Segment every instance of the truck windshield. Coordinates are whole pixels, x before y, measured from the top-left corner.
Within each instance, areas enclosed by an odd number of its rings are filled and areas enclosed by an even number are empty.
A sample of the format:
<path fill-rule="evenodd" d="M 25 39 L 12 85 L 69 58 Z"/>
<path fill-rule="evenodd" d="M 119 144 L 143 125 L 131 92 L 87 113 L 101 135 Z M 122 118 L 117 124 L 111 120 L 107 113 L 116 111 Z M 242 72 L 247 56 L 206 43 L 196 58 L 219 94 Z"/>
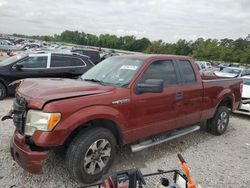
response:
<path fill-rule="evenodd" d="M 118 56 L 114 57 L 111 57 L 105 60 L 98 64 L 81 76 L 81 79 L 87 81 L 99 83 L 105 85 L 110 85 L 120 87 L 126 87 L 128 86 L 135 75 L 140 69 L 143 65 L 144 61 L 123 56 L 117 57 Z"/>

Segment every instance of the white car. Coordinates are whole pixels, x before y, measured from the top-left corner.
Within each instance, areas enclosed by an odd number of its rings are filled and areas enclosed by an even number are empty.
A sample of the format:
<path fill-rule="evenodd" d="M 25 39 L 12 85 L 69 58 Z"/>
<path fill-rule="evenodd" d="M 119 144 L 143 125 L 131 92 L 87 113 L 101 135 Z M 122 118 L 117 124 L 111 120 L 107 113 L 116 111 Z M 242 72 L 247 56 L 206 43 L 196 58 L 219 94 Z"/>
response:
<path fill-rule="evenodd" d="M 214 72 L 216 76 L 220 77 L 233 78 L 240 77 L 248 75 L 250 75 L 250 70 L 244 68 L 232 67 L 227 67 L 225 68 L 221 71 L 216 71 Z"/>
<path fill-rule="evenodd" d="M 196 62 L 201 69 L 207 71 L 212 70 L 212 66 L 210 62 L 202 61 L 196 61 Z"/>
<path fill-rule="evenodd" d="M 243 78 L 242 76 L 243 82 L 242 99 L 242 100 L 241 104 L 239 108 L 236 112 L 248 115 L 250 115 L 250 76 L 244 76 Z"/>

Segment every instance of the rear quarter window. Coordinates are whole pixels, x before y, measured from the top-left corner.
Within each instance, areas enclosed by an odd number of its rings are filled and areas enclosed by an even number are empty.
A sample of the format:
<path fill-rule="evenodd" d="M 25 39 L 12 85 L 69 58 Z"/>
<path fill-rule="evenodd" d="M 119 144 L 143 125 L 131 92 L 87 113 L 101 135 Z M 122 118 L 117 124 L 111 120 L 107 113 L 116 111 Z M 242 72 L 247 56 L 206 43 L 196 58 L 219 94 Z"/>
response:
<path fill-rule="evenodd" d="M 86 66 L 86 63 L 81 59 L 77 57 L 65 56 L 56 55 L 52 55 L 51 58 L 51 63 L 50 67 L 56 68 L 56 67 L 60 68 L 61 67 L 81 67 Z"/>
<path fill-rule="evenodd" d="M 178 63 L 177 64 L 179 68 L 180 72 L 182 76 L 183 82 L 187 84 L 188 83 L 195 83 L 196 81 L 195 73 L 191 64 L 190 61 L 186 60 L 180 60 L 176 62 Z"/>

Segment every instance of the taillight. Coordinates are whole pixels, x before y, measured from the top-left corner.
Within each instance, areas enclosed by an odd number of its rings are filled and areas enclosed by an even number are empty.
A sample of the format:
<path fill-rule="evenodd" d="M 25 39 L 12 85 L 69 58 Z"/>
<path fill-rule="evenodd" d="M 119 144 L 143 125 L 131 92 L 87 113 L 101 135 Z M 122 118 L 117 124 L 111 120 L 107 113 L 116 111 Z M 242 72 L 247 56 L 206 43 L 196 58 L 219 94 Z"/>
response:
<path fill-rule="evenodd" d="M 240 83 L 240 92 L 242 95 L 243 87 L 243 83 Z"/>

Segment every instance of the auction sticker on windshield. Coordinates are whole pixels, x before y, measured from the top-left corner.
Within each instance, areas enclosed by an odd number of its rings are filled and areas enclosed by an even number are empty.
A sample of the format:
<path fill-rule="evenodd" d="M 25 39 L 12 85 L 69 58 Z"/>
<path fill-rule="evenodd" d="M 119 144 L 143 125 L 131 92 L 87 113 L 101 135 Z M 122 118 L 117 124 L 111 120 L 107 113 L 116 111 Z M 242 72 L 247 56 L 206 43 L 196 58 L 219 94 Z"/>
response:
<path fill-rule="evenodd" d="M 138 66 L 130 65 L 123 65 L 120 69 L 133 70 L 137 70 Z"/>

